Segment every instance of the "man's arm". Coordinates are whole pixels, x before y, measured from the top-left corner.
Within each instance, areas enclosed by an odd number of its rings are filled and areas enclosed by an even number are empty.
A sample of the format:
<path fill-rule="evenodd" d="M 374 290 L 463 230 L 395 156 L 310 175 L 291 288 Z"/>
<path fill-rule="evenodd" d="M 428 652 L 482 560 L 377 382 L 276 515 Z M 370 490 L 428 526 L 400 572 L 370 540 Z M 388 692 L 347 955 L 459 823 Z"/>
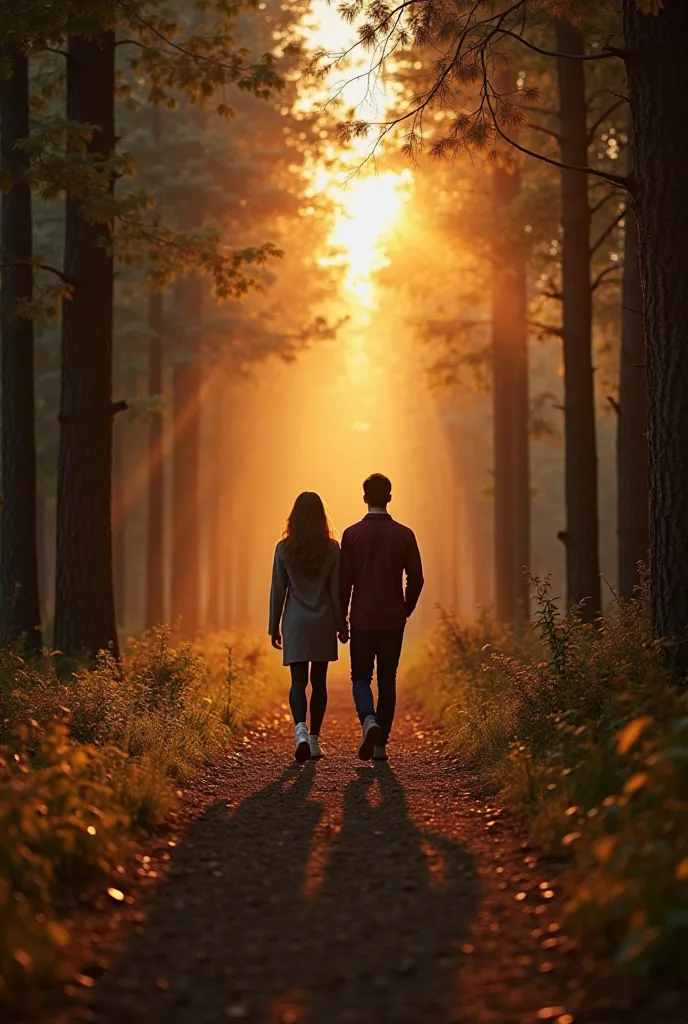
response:
<path fill-rule="evenodd" d="M 419 548 L 414 534 L 411 532 L 407 553 L 405 567 L 406 577 L 405 604 L 407 617 L 411 616 L 417 605 L 424 583 L 422 564 Z"/>
<path fill-rule="evenodd" d="M 340 571 L 339 589 L 341 612 L 346 624 L 348 620 L 349 610 L 353 587 L 353 563 L 351 547 L 351 540 L 347 529 L 342 535 L 341 548 Z"/>

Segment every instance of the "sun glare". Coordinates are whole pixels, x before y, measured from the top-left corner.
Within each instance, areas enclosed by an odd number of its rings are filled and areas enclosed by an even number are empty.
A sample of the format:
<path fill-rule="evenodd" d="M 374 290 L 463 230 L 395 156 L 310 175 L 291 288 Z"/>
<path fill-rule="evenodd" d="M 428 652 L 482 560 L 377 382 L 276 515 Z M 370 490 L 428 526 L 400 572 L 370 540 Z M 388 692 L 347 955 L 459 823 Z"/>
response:
<path fill-rule="evenodd" d="M 336 155 L 336 171 L 326 170 L 323 165 L 314 169 L 313 190 L 328 197 L 335 208 L 334 225 L 328 241 L 335 254 L 321 258 L 322 265 L 338 265 L 346 268 L 343 284 L 344 296 L 356 302 L 359 311 L 373 309 L 375 305 L 374 273 L 388 264 L 384 246 L 409 194 L 413 176 L 410 170 L 375 173 L 372 156 L 373 140 L 360 136 Z M 366 55 L 356 50 L 345 64 L 333 68 L 324 83 L 324 97 L 329 100 L 335 95 L 361 119 L 382 120 L 390 104 L 386 84 L 380 77 L 366 74 Z M 336 7 L 321 3 L 314 6 L 312 19 L 307 23 L 307 32 L 314 49 L 321 48 L 334 55 L 348 49 L 356 40 L 356 31 L 341 18 Z"/>
<path fill-rule="evenodd" d="M 374 304 L 374 272 L 383 268 L 390 262 L 385 252 L 385 240 L 408 195 L 408 186 L 412 178 L 410 170 L 400 173 L 386 172 L 378 176 L 353 177 L 345 186 L 331 184 L 329 191 L 338 211 L 329 241 L 338 253 L 333 262 L 343 262 L 347 268 L 342 286 L 365 307 L 370 309 Z"/>

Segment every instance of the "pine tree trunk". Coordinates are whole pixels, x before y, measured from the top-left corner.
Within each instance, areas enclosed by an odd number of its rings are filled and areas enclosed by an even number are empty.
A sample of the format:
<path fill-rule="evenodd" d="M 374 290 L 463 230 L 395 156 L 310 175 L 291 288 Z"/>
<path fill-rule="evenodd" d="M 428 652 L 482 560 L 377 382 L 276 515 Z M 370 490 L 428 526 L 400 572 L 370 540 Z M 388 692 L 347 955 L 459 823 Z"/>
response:
<path fill-rule="evenodd" d="M 149 489 L 147 543 L 146 596 L 145 620 L 146 628 L 151 628 L 165 621 L 164 566 L 165 494 L 163 436 L 164 423 L 161 414 L 156 412 L 151 419 L 149 449 Z M 151 397 L 163 394 L 163 297 L 159 291 L 152 291 L 149 300 L 149 327 L 150 331 L 148 392 Z"/>
<path fill-rule="evenodd" d="M 563 169 L 561 176 L 563 244 L 562 267 L 565 436 L 566 536 L 566 566 L 567 600 L 574 605 L 584 601 L 583 616 L 591 621 L 601 611 L 601 589 L 599 563 L 598 489 L 594 378 L 592 358 L 592 295 L 590 275 L 590 244 L 591 222 L 587 174 Z M 561 124 L 561 152 L 563 162 L 575 166 L 588 166 L 587 118 L 584 61 L 557 58 Z M 556 23 L 557 50 L 563 53 L 582 54 L 584 50 L 582 32 L 564 21 Z"/>
<path fill-rule="evenodd" d="M 0 529 L 0 644 L 7 645 L 23 637 L 28 650 L 40 650 L 41 636 L 36 525 L 36 471 L 33 322 L 29 317 L 17 315 L 19 304 L 31 302 L 33 293 L 32 244 L 32 206 L 30 186 L 26 175 L 28 159 L 16 145 L 29 136 L 29 82 L 28 63 L 18 41 L 4 40 L 2 52 L 10 78 L 0 77 L 1 158 L 3 167 L 11 182 L 11 188 L 2 192 L 0 249 L 3 263 L 0 309 L 2 332 L 0 359 L 0 385 L 2 396 L 0 431 L 1 484 L 2 502 Z"/>
<path fill-rule="evenodd" d="M 617 451 L 618 496 L 617 501 L 619 594 L 624 598 L 630 598 L 639 582 L 638 562 L 647 562 L 649 550 L 649 511 L 647 437 L 647 408 L 645 358 L 645 339 L 642 313 L 643 307 L 635 215 L 629 203 L 626 211 L 620 364 Z"/>
<path fill-rule="evenodd" d="M 124 425 L 120 422 L 114 422 L 113 427 L 112 473 L 113 578 L 117 621 L 123 626 L 126 624 L 126 594 L 127 590 L 126 567 L 126 521 L 127 515 L 125 454 L 124 449 Z"/>
<path fill-rule="evenodd" d="M 644 318 L 646 342 L 650 520 L 651 609 L 655 635 L 675 641 L 667 650 L 668 664 L 683 675 L 688 671 L 688 419 L 688 359 L 686 355 L 686 326 L 688 322 L 688 259 L 685 252 L 688 235 L 688 203 L 686 199 L 685 175 L 688 164 L 688 137 L 682 127 L 688 123 L 688 7 L 683 0 L 667 0 L 656 16 L 641 15 L 634 0 L 624 0 L 624 29 L 628 56 L 626 60 L 635 152 L 634 201 L 638 226 L 641 273 L 644 289 Z"/>
<path fill-rule="evenodd" d="M 43 618 L 45 613 L 49 590 L 48 585 L 46 542 L 46 501 L 43 489 L 39 488 L 37 494 L 37 514 L 36 529 L 37 563 L 39 606 Z"/>
<path fill-rule="evenodd" d="M 524 570 L 529 563 L 530 505 L 528 420 L 527 277 L 521 238 L 513 228 L 511 207 L 520 194 L 520 172 L 497 166 L 493 171 L 492 182 L 494 235 L 492 249 L 492 318 L 495 515 L 495 612 L 497 619 L 504 622 L 513 621 L 519 614 L 528 616 L 529 589 Z M 510 69 L 500 74 L 497 84 L 499 93 L 510 94 L 516 90 L 516 72 Z"/>
<path fill-rule="evenodd" d="M 54 645 L 65 654 L 94 653 L 108 647 L 118 655 L 112 572 L 111 487 L 113 406 L 112 401 L 112 351 L 113 259 L 108 247 L 112 228 L 109 223 L 89 221 L 84 200 L 74 193 L 67 196 L 64 269 L 74 288 L 73 296 L 63 304 L 61 363 L 60 438 L 57 497 L 57 567 Z M 70 38 L 67 66 L 67 116 L 71 121 L 96 125 L 88 151 L 107 157 L 114 151 L 115 40 L 113 32 L 103 32 L 88 38 Z"/>
<path fill-rule="evenodd" d="M 207 602 L 206 627 L 214 629 L 220 628 L 222 595 L 223 565 L 221 538 L 223 487 L 225 468 L 222 463 L 223 447 L 222 427 L 223 395 L 220 385 L 216 380 L 208 397 L 207 406 L 212 416 L 209 457 L 210 461 L 210 473 L 206 485 L 208 521 L 207 572 Z"/>
<path fill-rule="evenodd" d="M 172 459 L 173 466 L 172 532 L 173 538 L 172 561 L 172 618 L 186 635 L 193 635 L 199 627 L 200 574 L 199 555 L 200 528 L 199 515 L 200 410 L 202 377 L 200 361 L 196 358 L 188 362 L 177 363 L 173 368 L 173 404 L 174 426 Z M 181 303 L 185 315 L 189 322 L 197 324 L 201 316 L 202 294 L 200 277 L 193 277 L 183 284 Z"/>

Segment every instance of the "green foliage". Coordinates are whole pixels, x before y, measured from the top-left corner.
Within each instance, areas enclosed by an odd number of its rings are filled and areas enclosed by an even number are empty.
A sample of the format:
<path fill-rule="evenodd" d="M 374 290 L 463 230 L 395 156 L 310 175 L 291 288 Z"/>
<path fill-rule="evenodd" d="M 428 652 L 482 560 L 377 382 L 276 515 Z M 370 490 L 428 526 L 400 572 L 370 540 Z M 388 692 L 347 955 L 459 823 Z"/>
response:
<path fill-rule="evenodd" d="M 445 617 L 410 676 L 419 698 L 446 723 L 456 749 L 485 768 L 502 789 L 506 803 L 525 817 L 535 840 L 547 849 L 571 856 L 564 877 L 568 926 L 591 946 L 614 950 L 618 966 L 642 981 L 653 972 L 678 973 L 686 970 L 679 954 L 688 936 L 688 695 L 671 687 L 662 664 L 661 645 L 652 639 L 645 597 L 615 606 L 596 628 L 573 615 L 561 617 L 548 582 L 537 582 L 536 630 L 501 629 L 486 619 L 474 627 L 463 627 Z"/>
<path fill-rule="evenodd" d="M 169 630 L 162 627 L 130 643 L 121 666 L 105 655 L 93 670 L 78 668 L 67 678 L 61 677 L 57 655 L 35 665 L 14 652 L 1 652 L 0 666 L 0 1002 L 25 1006 L 36 983 L 59 976 L 70 935 L 61 919 L 59 893 L 66 887 L 76 892 L 92 879 L 116 875 L 139 831 L 157 826 L 177 803 L 177 789 L 205 763 L 220 756 L 245 717 L 260 710 L 274 693 L 262 643 L 242 635 L 217 634 L 194 645 L 173 646 Z"/>
<path fill-rule="evenodd" d="M 98 751 L 70 740 L 67 725 L 54 721 L 42 730 L 35 721 L 11 730 L 0 750 L 0 999 L 25 999 L 30 982 L 50 977 L 59 969 L 59 955 L 70 939 L 66 930 L 59 922 L 54 903 L 56 888 L 66 882 L 74 884 L 95 874 L 112 871 L 125 848 L 129 818 L 113 799 L 110 787 L 101 777 Z"/>

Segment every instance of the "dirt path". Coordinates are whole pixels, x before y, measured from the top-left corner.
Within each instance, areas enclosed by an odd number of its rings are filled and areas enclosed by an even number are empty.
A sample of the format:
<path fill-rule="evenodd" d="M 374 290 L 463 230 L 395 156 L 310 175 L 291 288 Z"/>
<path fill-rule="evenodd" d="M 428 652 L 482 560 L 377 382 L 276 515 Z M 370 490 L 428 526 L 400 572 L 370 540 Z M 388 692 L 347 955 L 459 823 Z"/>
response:
<path fill-rule="evenodd" d="M 322 740 L 329 757 L 298 768 L 291 760 L 293 731 L 284 705 L 269 721 L 249 732 L 237 754 L 207 773 L 189 793 L 171 840 L 167 836 L 140 866 L 140 888 L 131 890 L 130 925 L 113 924 L 114 933 L 123 935 L 123 948 L 95 987 L 78 994 L 64 1021 L 91 1019 L 106 1024 L 219 1024 L 228 1020 L 281 1024 L 511 1024 L 548 1020 L 571 1024 L 583 999 L 574 945 L 562 934 L 557 921 L 558 892 L 516 830 L 447 753 L 442 736 L 402 699 L 388 765 L 361 765 L 354 756 L 359 734 L 346 686 L 334 686 Z"/>

